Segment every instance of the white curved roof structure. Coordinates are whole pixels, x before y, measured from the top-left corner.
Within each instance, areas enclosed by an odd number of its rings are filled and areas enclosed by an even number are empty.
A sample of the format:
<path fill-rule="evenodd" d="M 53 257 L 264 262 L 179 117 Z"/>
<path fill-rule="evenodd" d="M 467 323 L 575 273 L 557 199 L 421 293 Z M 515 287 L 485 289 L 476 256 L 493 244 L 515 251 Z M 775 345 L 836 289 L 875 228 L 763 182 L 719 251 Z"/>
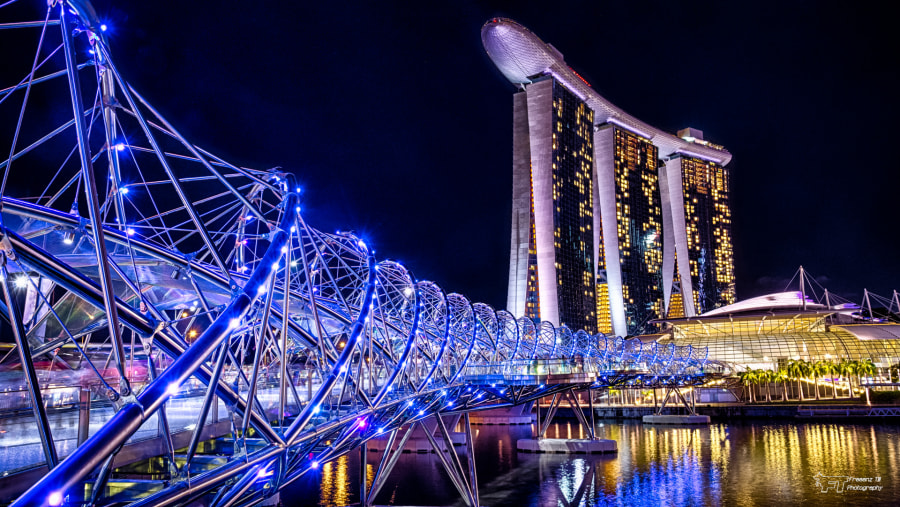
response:
<path fill-rule="evenodd" d="M 728 315 L 738 313 L 767 312 L 778 310 L 789 309 L 796 310 L 802 307 L 804 302 L 802 293 L 795 291 L 776 293 L 750 298 L 730 305 L 724 306 L 704 313 L 699 317 L 706 317 Z M 806 309 L 809 311 L 816 311 L 829 310 L 830 308 L 824 305 L 816 303 L 807 297 L 806 300 Z"/>
<path fill-rule="evenodd" d="M 594 112 L 596 124 L 613 123 L 651 140 L 659 149 L 660 156 L 669 156 L 676 153 L 707 160 L 726 166 L 733 157 L 727 150 L 699 139 L 692 141 L 685 140 L 641 121 L 628 114 L 601 96 L 580 76 L 567 65 L 561 53 L 551 45 L 544 42 L 528 29 L 514 21 L 503 18 L 493 18 L 482 27 L 482 41 L 488 55 L 505 77 L 518 86 L 527 84 L 542 76 L 552 76 L 587 103 Z"/>

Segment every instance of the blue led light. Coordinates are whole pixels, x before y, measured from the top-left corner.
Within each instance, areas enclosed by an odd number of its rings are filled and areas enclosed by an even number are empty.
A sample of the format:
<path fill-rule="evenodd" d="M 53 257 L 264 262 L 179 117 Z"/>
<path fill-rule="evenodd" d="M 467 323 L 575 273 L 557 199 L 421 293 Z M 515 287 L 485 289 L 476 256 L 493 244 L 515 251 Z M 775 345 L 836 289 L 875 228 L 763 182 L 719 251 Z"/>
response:
<path fill-rule="evenodd" d="M 58 506 L 62 505 L 63 497 L 61 492 L 54 492 L 49 495 L 48 500 L 48 504 L 51 506 Z"/>

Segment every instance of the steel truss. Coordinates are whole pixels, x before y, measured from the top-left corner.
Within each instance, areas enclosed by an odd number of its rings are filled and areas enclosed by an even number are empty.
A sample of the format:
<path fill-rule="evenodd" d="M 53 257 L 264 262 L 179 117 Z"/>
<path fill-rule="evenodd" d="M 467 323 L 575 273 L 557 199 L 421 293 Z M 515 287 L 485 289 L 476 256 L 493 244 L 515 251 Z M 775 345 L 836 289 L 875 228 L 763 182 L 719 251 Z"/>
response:
<path fill-rule="evenodd" d="M 46 475 L 12 503 L 17 506 L 120 502 L 107 489 L 119 452 L 148 427 L 160 427 L 172 476 L 148 496 L 124 499 L 145 506 L 182 505 L 201 498 L 215 506 L 254 505 L 313 470 L 381 435 L 404 443 L 415 426 L 436 415 L 455 414 L 519 404 L 580 389 L 627 385 L 693 385 L 712 373 L 704 351 L 585 333 L 513 316 L 416 278 L 398 262 L 376 260 L 372 248 L 351 233 L 324 233 L 308 225 L 301 214 L 300 189 L 289 172 L 238 167 L 189 142 L 121 76 L 114 63 L 102 23 L 86 0 L 51 1 L 40 22 L 27 17 L 34 3 L 8 2 L 0 6 L 0 37 L 15 37 L 18 47 L 32 47 L 15 82 L 0 84 L 0 110 L 9 139 L 1 189 L 0 260 L 3 297 L 0 312 L 14 339 L 0 360 L 2 382 L 24 388 L 38 430 Z M 53 385 L 89 392 L 88 403 L 109 404 L 112 412 L 98 431 L 81 428 L 77 448 L 60 451 L 46 407 Z M 198 466 L 199 447 L 211 423 L 218 420 L 220 402 L 226 407 L 233 453 L 212 469 Z M 440 455 L 465 501 L 477 506 L 474 461 L 464 470 L 457 456 Z M 372 502 L 397 457 L 387 452 L 370 491 L 361 491 L 363 503 Z M 172 401 L 196 402 L 192 425 L 174 427 Z M 48 130 L 31 118 L 55 118 L 63 110 L 71 114 Z M 439 416 L 428 437 L 437 429 L 446 444 L 447 430 Z M 176 449 L 175 434 L 189 433 L 185 450 Z"/>

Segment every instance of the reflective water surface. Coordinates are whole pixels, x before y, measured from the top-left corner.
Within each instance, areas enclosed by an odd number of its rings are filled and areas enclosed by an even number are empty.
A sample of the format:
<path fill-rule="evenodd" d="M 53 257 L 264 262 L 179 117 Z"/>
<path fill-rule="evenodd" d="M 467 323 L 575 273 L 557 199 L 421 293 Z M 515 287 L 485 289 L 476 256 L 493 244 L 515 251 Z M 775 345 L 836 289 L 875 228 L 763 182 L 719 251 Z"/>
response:
<path fill-rule="evenodd" d="M 873 424 L 758 422 L 712 424 L 703 428 L 647 426 L 635 421 L 597 421 L 598 436 L 618 441 L 619 454 L 599 455 L 524 454 L 515 452 L 516 439 L 532 437 L 531 426 L 474 426 L 481 503 L 486 506 L 701 505 L 900 505 L 900 426 Z M 376 500 L 377 505 L 463 505 L 435 454 L 404 454 Z M 359 454 L 350 454 L 324 466 L 319 476 L 303 478 L 282 493 L 282 501 L 289 506 L 321 505 L 336 506 L 359 502 Z M 580 438 L 584 436 L 576 421 L 552 425 L 548 438 Z M 380 453 L 368 452 L 367 481 L 371 482 Z"/>

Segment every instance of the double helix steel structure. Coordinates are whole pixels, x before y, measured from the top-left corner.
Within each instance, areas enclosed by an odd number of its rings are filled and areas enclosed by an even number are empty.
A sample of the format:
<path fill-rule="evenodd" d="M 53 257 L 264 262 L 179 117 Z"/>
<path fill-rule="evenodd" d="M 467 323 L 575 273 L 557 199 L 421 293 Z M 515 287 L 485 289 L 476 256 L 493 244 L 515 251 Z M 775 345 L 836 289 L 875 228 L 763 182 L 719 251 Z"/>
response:
<path fill-rule="evenodd" d="M 604 388 L 613 385 L 682 385 L 699 383 L 711 373 L 705 351 L 597 335 L 524 319 L 444 290 L 434 282 L 418 280 L 400 263 L 376 259 L 372 248 L 352 233 L 326 233 L 309 226 L 302 216 L 300 190 L 289 172 L 238 167 L 187 141 L 116 69 L 103 25 L 86 0 L 49 1 L 45 13 L 34 15 L 35 2 L 3 2 L 0 6 L 0 39 L 6 51 L 0 100 L 3 160 L 0 271 L 2 328 L 1 395 L 17 392 L 28 423 L 17 426 L 35 438 L 30 461 L 2 464 L 10 476 L 41 465 L 46 473 L 12 503 L 16 506 L 111 503 L 121 501 L 106 486 L 123 453 L 149 428 L 160 438 L 171 467 L 169 476 L 141 497 L 128 499 L 137 506 L 183 505 L 199 500 L 216 506 L 254 505 L 312 470 L 376 437 L 387 436 L 393 443 L 399 429 L 433 416 L 520 404 L 572 388 Z M 98 407 L 75 439 L 55 432 L 54 422 L 78 396 Z M 217 435 L 231 440 L 225 459 L 200 461 L 202 442 Z M 191 425 L 175 422 L 171 406 L 187 406 Z M 225 434 L 210 434 L 210 426 L 224 422 Z"/>

